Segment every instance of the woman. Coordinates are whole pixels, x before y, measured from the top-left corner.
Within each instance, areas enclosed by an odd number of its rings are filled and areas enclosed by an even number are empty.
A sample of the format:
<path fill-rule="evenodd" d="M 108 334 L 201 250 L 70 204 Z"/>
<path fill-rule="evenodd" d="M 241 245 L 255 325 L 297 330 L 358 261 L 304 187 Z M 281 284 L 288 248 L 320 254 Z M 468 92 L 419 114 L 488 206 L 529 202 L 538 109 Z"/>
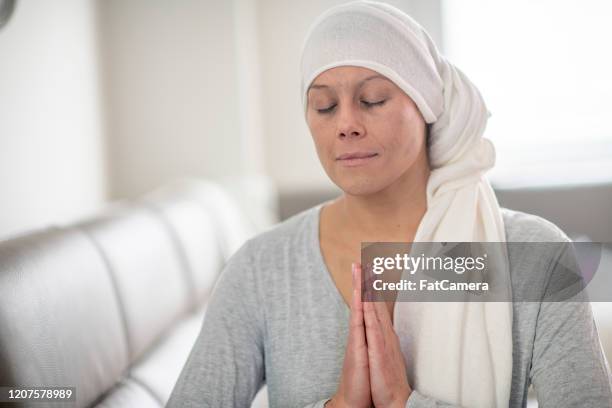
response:
<path fill-rule="evenodd" d="M 525 406 L 528 384 L 533 383 L 542 406 L 612 406 L 609 373 L 588 302 L 556 303 L 405 303 L 361 301 L 360 242 L 453 241 L 567 241 L 567 236 L 549 222 L 531 215 L 500 209 L 484 172 L 494 165 L 494 148 L 483 135 L 488 113 L 479 92 L 464 75 L 441 56 L 424 29 L 401 11 L 382 3 L 359 1 L 334 7 L 319 17 L 309 32 L 302 53 L 302 93 L 306 118 L 320 161 L 331 180 L 342 189 L 344 195 L 295 216 L 245 244 L 229 261 L 211 297 L 203 327 L 167 406 L 248 406 L 265 381 L 272 407 L 418 407 L 451 406 L 480 407 Z M 545 291 L 547 267 L 556 261 L 527 250 L 508 254 L 514 280 Z M 542 271 L 534 273 L 536 259 Z"/>

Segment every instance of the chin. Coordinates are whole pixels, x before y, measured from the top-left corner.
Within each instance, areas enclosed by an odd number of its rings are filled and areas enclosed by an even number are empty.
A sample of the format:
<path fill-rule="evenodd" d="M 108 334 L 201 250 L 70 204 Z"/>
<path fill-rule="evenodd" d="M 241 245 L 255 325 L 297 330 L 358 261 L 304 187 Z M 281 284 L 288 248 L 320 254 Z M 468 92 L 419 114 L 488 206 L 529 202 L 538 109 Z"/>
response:
<path fill-rule="evenodd" d="M 350 180 L 333 180 L 336 185 L 346 194 L 357 196 L 366 196 L 371 195 L 377 193 L 386 187 L 380 181 L 367 177 L 355 177 Z"/>

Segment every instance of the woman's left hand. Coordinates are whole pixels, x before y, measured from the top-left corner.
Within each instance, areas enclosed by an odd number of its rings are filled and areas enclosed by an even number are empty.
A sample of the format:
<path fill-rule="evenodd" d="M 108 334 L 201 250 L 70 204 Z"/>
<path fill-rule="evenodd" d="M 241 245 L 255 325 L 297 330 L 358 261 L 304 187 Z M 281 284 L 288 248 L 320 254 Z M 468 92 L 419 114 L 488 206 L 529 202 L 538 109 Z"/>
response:
<path fill-rule="evenodd" d="M 412 391 L 408 382 L 404 358 L 400 348 L 399 339 L 395 331 L 385 302 L 365 301 L 363 305 L 370 373 L 370 381 L 372 400 L 376 408 L 389 407 L 405 407 L 408 398 Z"/>

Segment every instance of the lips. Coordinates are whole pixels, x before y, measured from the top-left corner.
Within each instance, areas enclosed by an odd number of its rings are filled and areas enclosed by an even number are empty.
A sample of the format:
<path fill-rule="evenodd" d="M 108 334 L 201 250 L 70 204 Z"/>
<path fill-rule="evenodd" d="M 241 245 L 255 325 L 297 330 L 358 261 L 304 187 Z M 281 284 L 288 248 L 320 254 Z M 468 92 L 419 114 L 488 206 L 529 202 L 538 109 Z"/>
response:
<path fill-rule="evenodd" d="M 377 153 L 373 152 L 352 152 L 350 153 L 346 153 L 341 155 L 337 157 L 337 160 L 343 160 L 360 159 L 369 158 L 373 157 L 377 155 Z"/>
<path fill-rule="evenodd" d="M 337 157 L 336 162 L 337 160 L 338 164 L 344 167 L 353 167 L 365 165 L 377 159 L 378 157 L 378 153 L 372 152 L 365 152 L 352 152 L 343 154 Z"/>

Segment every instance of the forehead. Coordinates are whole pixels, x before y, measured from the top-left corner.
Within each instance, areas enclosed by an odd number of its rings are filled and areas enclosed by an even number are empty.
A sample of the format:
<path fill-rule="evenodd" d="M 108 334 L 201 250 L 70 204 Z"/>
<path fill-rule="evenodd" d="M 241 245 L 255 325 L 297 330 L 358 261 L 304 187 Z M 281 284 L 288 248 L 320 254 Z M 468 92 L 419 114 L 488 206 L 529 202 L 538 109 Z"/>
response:
<path fill-rule="evenodd" d="M 353 88 L 364 84 L 371 81 L 378 81 L 391 82 L 389 79 L 375 71 L 367 68 L 352 66 L 341 66 L 329 69 L 323 72 L 316 77 L 309 86 L 309 90 L 337 88 Z"/>

